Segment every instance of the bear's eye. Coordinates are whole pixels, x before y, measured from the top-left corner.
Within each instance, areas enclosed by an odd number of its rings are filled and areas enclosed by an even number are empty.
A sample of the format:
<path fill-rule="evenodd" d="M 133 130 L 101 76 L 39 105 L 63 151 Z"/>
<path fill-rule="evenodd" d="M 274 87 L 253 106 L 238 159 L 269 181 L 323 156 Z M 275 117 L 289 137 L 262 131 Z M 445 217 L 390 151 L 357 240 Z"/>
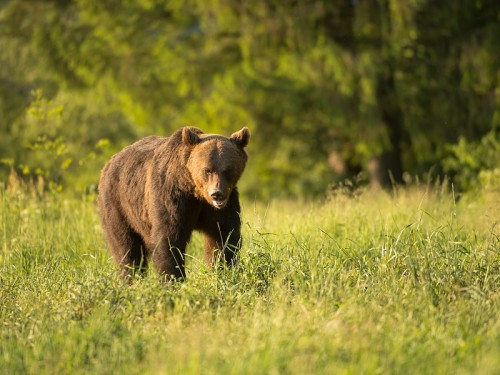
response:
<path fill-rule="evenodd" d="M 230 180 L 233 176 L 234 173 L 232 169 L 226 169 L 228 170 L 224 170 L 223 173 L 226 178 L 226 179 Z"/>
<path fill-rule="evenodd" d="M 203 170 L 203 174 L 206 178 L 207 177 L 211 174 L 211 170 L 207 168 L 204 168 Z"/>

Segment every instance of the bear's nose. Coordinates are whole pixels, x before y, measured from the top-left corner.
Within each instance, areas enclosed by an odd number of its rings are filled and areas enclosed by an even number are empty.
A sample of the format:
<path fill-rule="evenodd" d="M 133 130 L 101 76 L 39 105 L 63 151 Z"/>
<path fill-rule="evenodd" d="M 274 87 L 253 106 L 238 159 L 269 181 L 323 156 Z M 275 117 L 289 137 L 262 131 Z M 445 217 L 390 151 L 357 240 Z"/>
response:
<path fill-rule="evenodd" d="M 221 190 L 215 190 L 210 193 L 211 198 L 212 198 L 217 201 L 222 200 L 223 198 L 223 194 Z"/>

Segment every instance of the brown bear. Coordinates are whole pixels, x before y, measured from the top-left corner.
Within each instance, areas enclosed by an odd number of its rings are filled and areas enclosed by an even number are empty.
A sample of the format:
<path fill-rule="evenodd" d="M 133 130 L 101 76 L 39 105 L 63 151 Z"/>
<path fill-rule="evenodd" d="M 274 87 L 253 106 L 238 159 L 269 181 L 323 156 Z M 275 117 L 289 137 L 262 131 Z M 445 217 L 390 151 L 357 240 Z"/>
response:
<path fill-rule="evenodd" d="M 101 172 L 98 201 L 102 226 L 109 249 L 124 276 L 130 276 L 136 271 L 144 271 L 151 261 L 163 278 L 185 279 L 185 250 L 193 230 L 198 230 L 205 234 L 205 262 L 212 267 L 218 258 L 230 265 L 234 264 L 241 242 L 240 202 L 236 185 L 245 168 L 248 156 L 244 150 L 250 139 L 250 131 L 245 127 L 228 138 L 220 135 L 206 134 L 194 127 L 183 127 L 169 137 L 149 136 L 125 148 L 113 156 Z"/>

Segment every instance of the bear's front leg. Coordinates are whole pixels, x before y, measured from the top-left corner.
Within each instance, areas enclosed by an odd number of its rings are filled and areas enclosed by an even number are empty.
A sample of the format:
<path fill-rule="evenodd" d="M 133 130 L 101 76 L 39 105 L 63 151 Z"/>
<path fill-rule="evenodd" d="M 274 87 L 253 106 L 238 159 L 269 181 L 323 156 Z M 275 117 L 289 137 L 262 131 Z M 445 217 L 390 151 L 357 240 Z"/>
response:
<path fill-rule="evenodd" d="M 180 280 L 185 279 L 185 252 L 186 244 L 181 241 L 172 241 L 167 238 L 163 238 L 156 242 L 156 244 L 152 250 L 152 254 L 151 258 L 154 265 L 161 277 L 166 281 L 173 279 Z"/>
<path fill-rule="evenodd" d="M 185 251 L 193 230 L 199 210 L 191 203 L 195 199 L 190 199 L 189 195 L 175 189 L 171 190 L 166 189 L 165 196 L 154 194 L 151 197 L 151 242 L 148 247 L 151 260 L 159 273 L 165 280 L 174 279 L 182 280 L 186 278 L 185 269 Z M 157 188 L 156 193 L 161 190 Z"/>
<path fill-rule="evenodd" d="M 152 231 L 152 243 L 149 250 L 151 255 L 151 259 L 160 276 L 167 281 L 171 279 L 181 280 L 185 279 L 185 250 L 191 234 L 191 230 L 175 222 L 165 221 L 153 226 Z"/>
<path fill-rule="evenodd" d="M 205 261 L 208 266 L 213 267 L 219 261 L 224 260 L 227 265 L 231 266 L 236 263 L 238 254 L 242 244 L 241 230 L 240 207 L 237 192 L 233 191 L 227 206 L 223 210 L 218 210 L 210 207 L 203 211 L 200 223 L 200 229 L 205 235 Z"/>
<path fill-rule="evenodd" d="M 231 230 L 221 230 L 219 234 L 215 235 L 213 234 L 205 234 L 205 262 L 209 267 L 213 267 L 217 262 L 224 260 L 227 265 L 231 266 L 235 264 L 237 260 L 237 256 L 241 247 L 241 237 L 239 228 L 234 228 Z"/>

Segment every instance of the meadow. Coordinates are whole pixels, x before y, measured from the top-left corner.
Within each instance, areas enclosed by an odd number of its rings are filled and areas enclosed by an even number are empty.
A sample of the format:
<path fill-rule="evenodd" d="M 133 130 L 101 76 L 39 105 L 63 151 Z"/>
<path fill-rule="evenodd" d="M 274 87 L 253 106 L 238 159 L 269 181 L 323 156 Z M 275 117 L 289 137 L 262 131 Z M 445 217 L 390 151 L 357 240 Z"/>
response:
<path fill-rule="evenodd" d="M 471 194 L 457 201 L 447 187 L 426 187 L 397 190 L 393 195 L 366 191 L 354 196 L 336 195 L 319 202 L 270 201 L 266 204 L 243 201 L 244 246 L 236 268 L 211 270 L 202 265 L 202 237 L 194 235 L 188 250 L 186 283 L 161 284 L 153 271 L 129 285 L 119 279 L 104 242 L 94 197 L 72 198 L 57 194 L 40 199 L 22 190 L 0 191 L 0 373 L 5 374 L 381 374 L 500 374 L 500 198 L 498 192 Z"/>

